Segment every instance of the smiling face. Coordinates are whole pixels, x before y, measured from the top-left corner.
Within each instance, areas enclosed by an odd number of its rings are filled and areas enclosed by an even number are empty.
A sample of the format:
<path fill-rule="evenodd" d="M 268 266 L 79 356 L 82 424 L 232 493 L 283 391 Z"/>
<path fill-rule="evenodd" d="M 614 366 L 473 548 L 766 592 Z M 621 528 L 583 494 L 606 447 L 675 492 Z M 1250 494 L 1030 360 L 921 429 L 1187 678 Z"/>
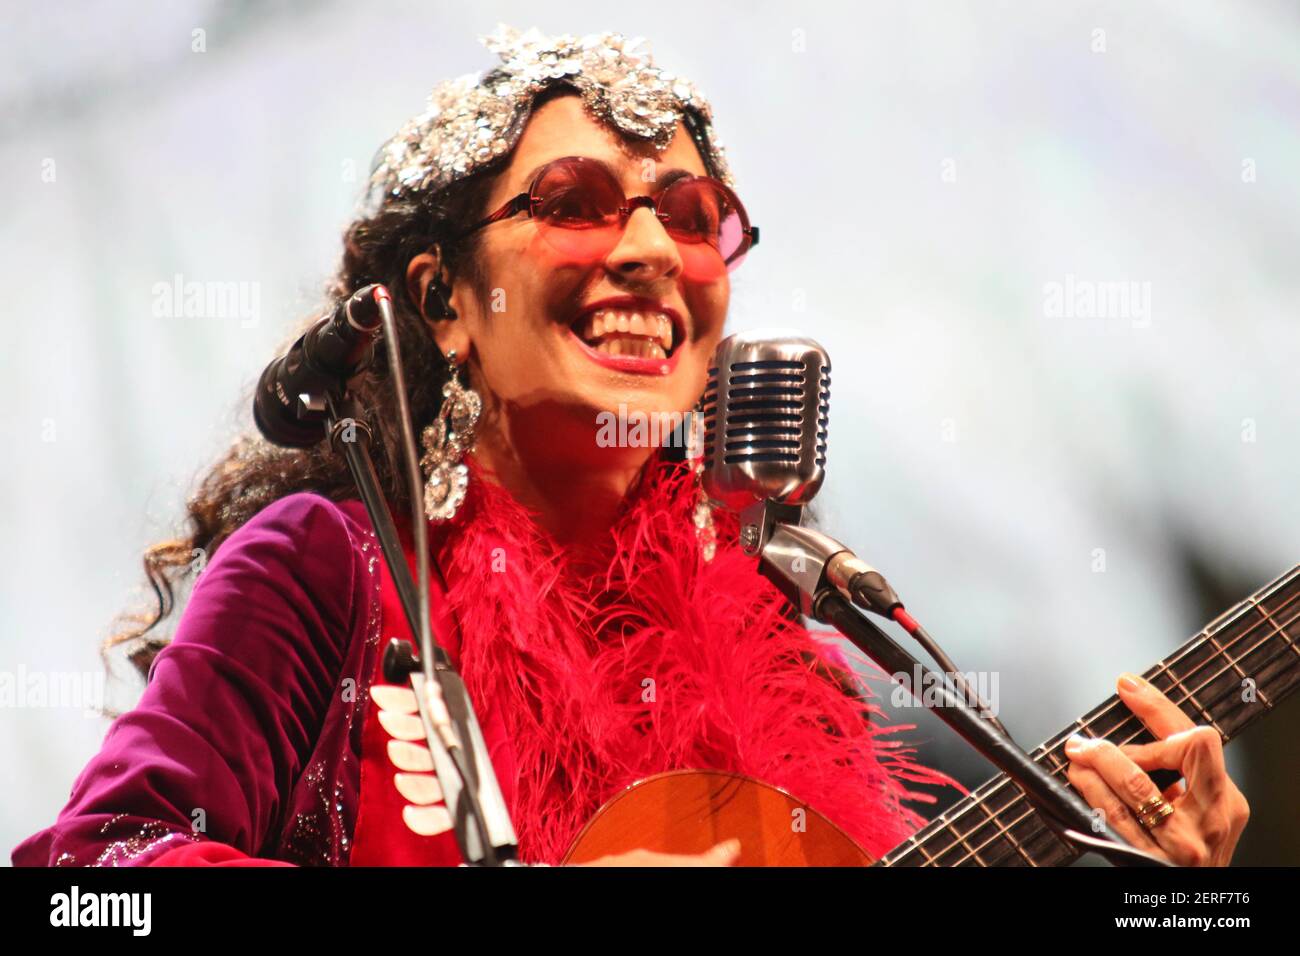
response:
<path fill-rule="evenodd" d="M 468 357 L 471 385 L 484 396 L 484 413 L 476 454 L 489 468 L 509 458 L 546 470 L 546 459 L 561 456 L 578 465 L 639 466 L 654 449 L 603 447 L 597 440 L 599 413 L 620 410 L 647 415 L 690 411 L 704 388 L 707 364 L 720 337 L 729 301 L 728 274 L 703 279 L 688 277 L 681 251 L 649 207 L 635 208 L 611 251 L 600 257 L 579 257 L 548 241 L 538 221 L 523 213 L 483 228 L 478 256 L 483 295 L 466 280 L 453 281 L 451 303 L 460 318 L 431 325 L 440 348 Z M 484 212 L 492 212 L 529 188 L 537 169 L 557 158 L 579 156 L 602 162 L 629 197 L 658 193 L 678 171 L 704 177 L 708 171 L 682 123 L 667 150 L 632 143 L 591 117 L 577 96 L 561 95 L 542 104 L 531 117 L 506 169 L 498 175 Z M 416 302 L 433 276 L 435 259 L 425 256 L 412 261 L 408 276 Z"/>

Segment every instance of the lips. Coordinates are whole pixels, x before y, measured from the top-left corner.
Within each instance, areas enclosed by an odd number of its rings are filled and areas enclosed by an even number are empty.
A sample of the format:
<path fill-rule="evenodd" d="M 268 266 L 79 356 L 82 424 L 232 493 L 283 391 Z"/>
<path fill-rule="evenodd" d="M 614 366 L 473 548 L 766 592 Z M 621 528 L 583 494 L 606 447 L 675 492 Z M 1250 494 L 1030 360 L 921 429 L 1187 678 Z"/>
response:
<path fill-rule="evenodd" d="M 640 297 L 626 296 L 600 300 L 585 307 L 571 325 L 574 336 L 587 355 L 602 365 L 623 371 L 666 375 L 675 364 L 677 347 L 685 338 L 684 326 L 677 311 L 654 300 Z"/>

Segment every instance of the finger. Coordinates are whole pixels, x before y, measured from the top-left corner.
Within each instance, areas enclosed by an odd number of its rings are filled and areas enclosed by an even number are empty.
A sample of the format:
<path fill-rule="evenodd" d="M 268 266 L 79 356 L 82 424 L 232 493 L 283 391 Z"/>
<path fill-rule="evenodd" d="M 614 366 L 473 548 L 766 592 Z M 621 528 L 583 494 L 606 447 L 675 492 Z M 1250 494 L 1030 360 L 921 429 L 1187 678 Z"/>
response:
<path fill-rule="evenodd" d="M 1073 763 L 1096 772 L 1131 812 L 1160 794 L 1151 778 L 1117 746 L 1103 739 L 1093 740 L 1073 737 L 1067 742 L 1066 751 Z M 1206 832 L 1207 817 L 1201 799 L 1183 799 L 1174 806 L 1174 813 L 1149 828 L 1142 828 L 1149 838 L 1154 840 L 1169 858 L 1181 865 L 1203 865 L 1211 860 L 1212 838 L 1221 842 L 1221 838 Z M 1162 742 L 1169 750 L 1184 747 L 1182 735 L 1175 735 L 1176 743 Z M 1196 735 L 1195 727 L 1188 735 Z"/>
<path fill-rule="evenodd" d="M 700 854 L 676 854 L 641 849 L 604 857 L 577 865 L 600 867 L 710 867 L 732 866 L 738 863 L 741 851 L 740 841 L 734 838 L 722 842 Z"/>
<path fill-rule="evenodd" d="M 740 842 L 736 838 L 719 843 L 701 854 L 674 854 L 651 851 L 635 851 L 625 857 L 628 865 L 648 867 L 722 867 L 734 865 L 740 854 Z"/>
<path fill-rule="evenodd" d="M 1166 855 L 1137 822 L 1122 801 L 1109 787 L 1097 772 L 1083 764 L 1072 760 L 1067 769 L 1067 778 L 1089 805 L 1102 811 L 1106 824 L 1135 848 L 1166 859 Z"/>
<path fill-rule="evenodd" d="M 1105 739 L 1086 739 L 1075 735 L 1068 739 L 1065 746 L 1067 756 L 1098 773 L 1110 788 L 1125 804 L 1128 809 L 1134 811 L 1154 798 L 1160 798 L 1159 790 L 1146 772 L 1116 745 Z"/>
<path fill-rule="evenodd" d="M 1221 738 L 1213 728 L 1201 725 L 1172 735 L 1164 740 L 1138 745 L 1126 745 L 1121 751 L 1137 765 L 1145 770 L 1163 769 L 1179 771 L 1187 781 L 1189 788 L 1204 800 L 1212 800 L 1224 789 L 1228 779 Z"/>
<path fill-rule="evenodd" d="M 703 866 L 734 866 L 739 860 L 741 853 L 741 843 L 739 839 L 733 838 L 715 845 L 698 858 L 701 861 L 694 865 Z"/>
<path fill-rule="evenodd" d="M 1171 769 L 1160 767 L 1160 761 L 1144 755 L 1142 748 L 1152 745 L 1122 745 L 1120 749 L 1128 755 L 1144 770 Z M 1173 803 L 1186 793 L 1185 781 L 1180 778 L 1163 790 L 1161 795 L 1166 801 Z M 1162 746 L 1167 745 L 1167 741 L 1159 741 L 1155 743 Z"/>
<path fill-rule="evenodd" d="M 1174 733 L 1190 729 L 1196 724 L 1171 700 L 1154 686 L 1139 676 L 1129 673 L 1123 673 L 1118 680 L 1117 685 L 1120 698 L 1157 739 L 1163 739 Z"/>

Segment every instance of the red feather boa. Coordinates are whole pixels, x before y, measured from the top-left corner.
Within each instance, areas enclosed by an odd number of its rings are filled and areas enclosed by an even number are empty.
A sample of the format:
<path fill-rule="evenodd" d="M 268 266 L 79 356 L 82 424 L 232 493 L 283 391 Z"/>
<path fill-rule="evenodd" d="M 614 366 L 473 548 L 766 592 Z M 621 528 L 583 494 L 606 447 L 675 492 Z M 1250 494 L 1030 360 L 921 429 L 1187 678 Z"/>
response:
<path fill-rule="evenodd" d="M 471 463 L 470 494 L 437 548 L 462 636 L 460 667 L 473 698 L 502 710 L 519 765 L 513 811 L 523 860 L 558 863 L 584 824 L 619 790 L 649 775 L 672 769 L 713 769 L 743 773 L 785 789 L 839 825 L 874 857 L 894 847 L 925 821 L 905 804 L 934 798 L 907 790 L 906 781 L 960 786 L 945 775 L 916 764 L 913 749 L 887 736 L 912 726 L 879 727 L 860 714 L 882 715 L 876 705 L 852 699 L 800 657 L 805 652 L 835 665 L 838 651 L 783 616 L 783 599 L 735 543 L 735 520 L 718 513 L 718 550 L 712 562 L 702 560 L 691 516 L 695 499 L 694 478 L 684 466 L 651 461 L 602 546 L 579 551 L 559 547 L 522 506 Z M 856 663 L 884 679 L 876 665 L 859 658 Z"/>

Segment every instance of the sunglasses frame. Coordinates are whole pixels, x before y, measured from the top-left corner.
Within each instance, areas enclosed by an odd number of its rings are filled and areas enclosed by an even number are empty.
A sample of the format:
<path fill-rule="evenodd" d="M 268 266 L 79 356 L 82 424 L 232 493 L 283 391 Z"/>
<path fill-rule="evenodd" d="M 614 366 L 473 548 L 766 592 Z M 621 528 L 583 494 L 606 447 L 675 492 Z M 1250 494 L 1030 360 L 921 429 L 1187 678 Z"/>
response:
<path fill-rule="evenodd" d="M 712 177 L 688 175 L 674 180 L 657 194 L 628 197 L 624 192 L 624 203 L 620 206 L 621 228 L 626 228 L 627 222 L 633 212 L 643 206 L 652 210 L 661 223 L 666 224 L 668 217 L 659 209 L 663 198 L 679 183 L 706 180 L 722 191 L 735 208 L 740 218 L 743 238 L 739 247 L 723 262 L 727 267 L 759 243 L 759 227 L 750 225 L 746 210 L 735 194 L 727 185 Z M 528 189 L 508 201 L 495 212 L 455 236 L 455 242 L 491 224 L 508 219 L 522 212 L 527 212 L 530 218 L 535 218 L 535 212 L 542 199 L 534 194 L 544 176 L 557 164 L 590 163 L 622 189 L 603 162 L 590 157 L 571 156 L 558 158 L 542 167 L 535 176 Z"/>

